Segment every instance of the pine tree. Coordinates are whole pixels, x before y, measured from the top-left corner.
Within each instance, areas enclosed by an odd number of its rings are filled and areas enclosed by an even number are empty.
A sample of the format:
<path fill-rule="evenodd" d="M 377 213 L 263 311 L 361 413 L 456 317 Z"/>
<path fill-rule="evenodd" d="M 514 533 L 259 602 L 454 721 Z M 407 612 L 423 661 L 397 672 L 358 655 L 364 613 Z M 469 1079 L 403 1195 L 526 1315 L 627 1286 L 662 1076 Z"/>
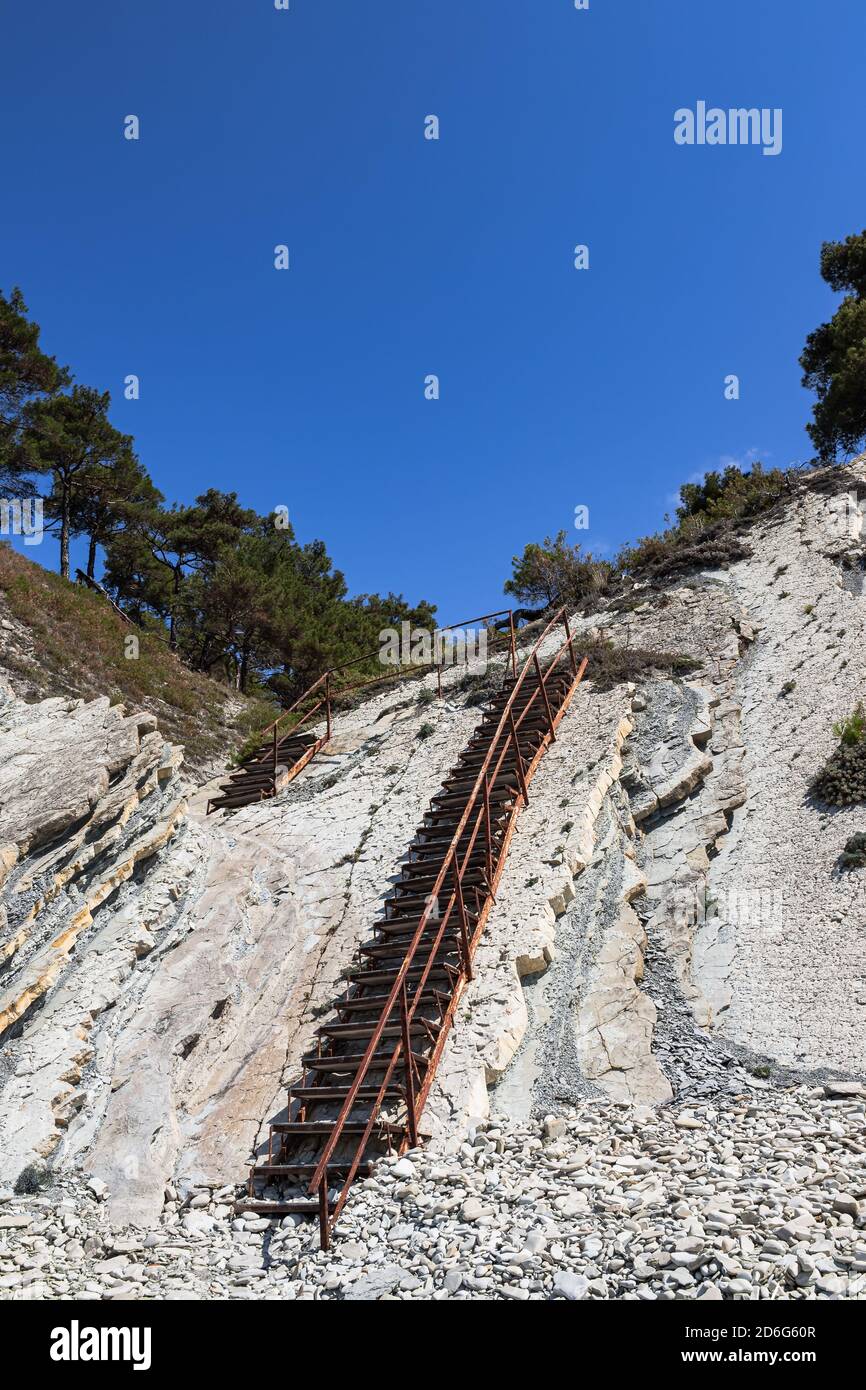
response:
<path fill-rule="evenodd" d="M 823 462 L 833 461 L 840 454 L 856 453 L 866 438 L 866 234 L 865 230 L 840 242 L 824 243 L 821 253 L 821 276 L 834 291 L 847 293 L 830 321 L 821 325 L 809 335 L 800 362 L 804 372 L 803 385 L 817 393 L 818 399 L 813 412 L 814 419 L 806 428 Z"/>
<path fill-rule="evenodd" d="M 129 528 L 135 532 L 168 582 L 169 596 L 167 601 L 169 628 L 169 645 L 173 651 L 178 647 L 180 623 L 195 610 L 183 592 L 190 574 L 216 564 L 223 549 L 237 543 L 242 533 L 254 527 L 258 520 L 254 512 L 241 507 L 235 493 L 225 494 L 212 489 L 197 498 L 193 505 L 173 504 L 168 510 L 149 503 L 133 504 L 126 508 Z M 161 587 L 160 602 L 165 602 L 165 589 Z"/>
<path fill-rule="evenodd" d="M 582 554 L 580 544 L 568 544 L 566 532 L 562 530 L 553 538 L 547 537 L 543 543 L 528 543 L 521 556 L 514 556 L 512 560 L 512 577 L 504 584 L 504 592 L 513 596 L 523 603 L 541 604 L 544 608 L 563 603 L 578 604 L 587 598 L 604 591 L 611 577 L 611 566 L 603 561 L 594 560 L 590 553 Z"/>
<path fill-rule="evenodd" d="M 70 392 L 28 403 L 22 414 L 21 436 L 27 465 L 35 472 L 52 475 L 52 486 L 45 510 L 53 528 L 59 532 L 61 575 L 69 578 L 69 540 L 75 529 L 74 517 L 77 508 L 83 507 L 89 490 L 99 470 L 117 467 L 122 456 L 131 452 L 132 441 L 113 427 L 107 417 L 111 396 L 88 387 L 74 386 Z"/>
<path fill-rule="evenodd" d="M 158 506 L 164 499 L 131 448 L 114 458 L 93 466 L 82 481 L 83 485 L 73 496 L 70 521 L 72 534 L 88 536 L 88 555 L 86 571 L 88 578 L 94 579 L 98 546 L 107 547 L 113 538 L 127 523 L 130 506 L 141 505 Z"/>
<path fill-rule="evenodd" d="M 69 372 L 39 348 L 40 327 L 27 318 L 27 308 L 19 288 L 14 288 L 7 299 L 0 290 L 0 487 L 6 497 L 26 495 L 32 492 L 32 484 L 28 482 L 29 464 L 21 446 L 20 433 L 23 409 L 28 402 L 55 393 L 70 382 Z"/>

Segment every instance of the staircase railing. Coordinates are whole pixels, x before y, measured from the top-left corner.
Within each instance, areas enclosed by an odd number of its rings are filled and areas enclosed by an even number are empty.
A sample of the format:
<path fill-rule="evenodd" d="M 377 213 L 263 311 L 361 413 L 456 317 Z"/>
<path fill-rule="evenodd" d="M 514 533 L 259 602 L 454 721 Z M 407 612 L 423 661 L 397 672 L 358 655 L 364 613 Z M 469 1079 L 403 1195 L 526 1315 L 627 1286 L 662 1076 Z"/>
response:
<path fill-rule="evenodd" d="M 325 706 L 326 732 L 317 742 L 320 747 L 331 738 L 331 729 L 330 672 L 325 672 L 290 706 L 270 725 L 263 729 L 260 736 L 264 742 L 270 735 L 272 739 L 272 750 L 261 755 L 257 761 L 262 764 L 272 757 L 275 776 L 278 764 L 278 748 L 281 737 L 278 732 L 280 724 L 290 715 L 297 711 L 301 705 L 321 688 L 325 688 L 323 696 L 292 725 L 290 732 L 295 733 Z"/>
<path fill-rule="evenodd" d="M 294 734 L 324 708 L 326 726 L 325 733 L 317 741 L 319 749 L 330 740 L 332 725 L 332 702 L 335 695 L 343 696 L 395 678 L 390 674 L 371 678 L 351 686 L 333 687 L 334 678 L 351 667 L 363 664 L 380 655 L 380 647 L 327 669 L 287 708 L 270 724 L 261 731 L 260 737 L 263 742 L 270 740 L 273 746 L 258 757 L 257 764 L 265 764 L 272 758 L 275 776 L 278 764 L 278 749 L 282 736 L 278 732 L 281 724 L 319 690 L 323 692 L 320 698 L 294 722 L 288 732 Z M 512 672 L 516 676 L 516 634 L 513 610 L 500 610 L 433 630 L 431 636 L 435 657 L 428 663 L 412 663 L 412 674 L 437 670 L 437 695 L 442 698 L 442 671 L 445 664 L 441 654 L 436 658 L 438 636 L 498 618 L 508 618 L 510 657 Z"/>
<path fill-rule="evenodd" d="M 407 1129 L 410 1146 L 417 1145 L 417 1126 L 464 983 L 472 979 L 472 959 L 483 924 L 480 909 L 474 930 L 470 935 L 463 880 L 480 833 L 484 832 L 488 869 L 487 898 L 495 892 L 516 815 L 528 798 L 527 782 L 546 745 L 544 741 L 529 765 L 524 766 L 517 733 L 533 708 L 545 712 L 550 740 L 555 740 L 555 722 L 547 692 L 547 683 L 567 651 L 575 687 L 586 667 L 585 657 L 579 665 L 565 607 L 551 618 L 516 674 L 516 650 L 512 645 L 514 682 L 468 799 L 379 1018 L 309 1182 L 308 1193 L 318 1195 L 323 1244 L 327 1246 L 329 1233 L 341 1212 L 375 1126 L 393 1075 L 402 1059 L 407 1107 Z M 411 1025 L 454 913 L 460 936 L 460 969 L 446 1017 L 441 1026 L 422 1079 L 411 1049 Z M 363 1132 L 347 1171 L 331 1217 L 328 1199 L 328 1166 L 375 1058 L 377 1070 L 386 1069 Z M 512 810 L 509 825 L 498 851 L 498 868 L 494 875 L 491 846 L 494 833 L 491 817 L 490 792 L 510 751 L 514 755 L 520 791 Z M 410 1002 L 405 984 L 430 921 L 440 922 L 423 967 Z M 402 1032 L 386 1064 L 384 1056 L 375 1054 L 394 1010 L 398 1012 Z M 566 637 L 543 671 L 539 651 L 551 631 L 561 624 Z M 515 720 L 514 705 L 531 670 L 536 674 L 537 684 Z M 439 898 L 448 880 L 452 880 L 444 916 L 439 916 Z M 461 859 L 460 845 L 471 822 L 472 828 Z M 476 883 L 476 906 L 481 907 Z"/>

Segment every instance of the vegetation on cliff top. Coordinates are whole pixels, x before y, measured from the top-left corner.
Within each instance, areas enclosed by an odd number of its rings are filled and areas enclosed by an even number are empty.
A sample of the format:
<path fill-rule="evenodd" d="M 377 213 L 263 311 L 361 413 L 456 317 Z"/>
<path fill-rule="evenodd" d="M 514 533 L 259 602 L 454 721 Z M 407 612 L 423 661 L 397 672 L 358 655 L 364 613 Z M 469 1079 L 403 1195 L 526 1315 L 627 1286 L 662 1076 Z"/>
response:
<path fill-rule="evenodd" d="M 4 543 L 0 545 L 0 599 L 13 622 L 0 631 L 0 664 L 22 688 L 39 698 L 57 696 L 90 699 L 107 694 L 112 701 L 155 712 L 165 738 L 186 748 L 187 761 L 196 768 L 223 758 L 253 727 L 260 727 L 274 716 L 272 703 L 240 696 L 186 666 L 157 632 L 140 633 L 111 608 L 102 597 L 36 565 Z M 138 659 L 126 659 L 127 640 L 131 634 L 138 640 Z"/>
<path fill-rule="evenodd" d="M 594 558 L 579 545 L 569 545 L 564 531 L 540 544 L 531 543 L 512 562 L 513 576 L 505 583 L 505 591 L 525 602 L 551 606 L 562 603 L 591 610 L 599 596 L 613 597 L 632 581 L 659 580 L 695 569 L 725 566 L 750 554 L 741 534 L 743 526 L 764 512 L 793 486 L 788 474 L 778 469 L 766 470 L 757 462 L 748 473 L 731 465 L 720 472 L 707 472 L 702 482 L 682 485 L 675 523 L 659 534 L 651 535 L 622 550 L 613 563 Z"/>

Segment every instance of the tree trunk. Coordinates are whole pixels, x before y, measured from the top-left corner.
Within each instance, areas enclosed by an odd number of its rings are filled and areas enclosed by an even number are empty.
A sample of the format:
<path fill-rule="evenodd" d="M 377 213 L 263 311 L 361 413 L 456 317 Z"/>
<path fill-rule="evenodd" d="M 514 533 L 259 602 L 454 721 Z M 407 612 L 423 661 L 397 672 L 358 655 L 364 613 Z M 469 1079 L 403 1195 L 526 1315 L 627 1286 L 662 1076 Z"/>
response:
<path fill-rule="evenodd" d="M 95 579 L 95 568 L 97 549 L 97 542 L 95 536 L 91 534 L 89 545 L 87 568 L 87 577 L 92 580 Z"/>
<path fill-rule="evenodd" d="M 213 663 L 213 643 L 212 638 L 205 633 L 200 644 L 195 662 L 195 669 L 201 671 L 209 673 L 210 667 Z"/>
<path fill-rule="evenodd" d="M 64 482 L 62 489 L 61 523 L 60 544 L 60 565 L 62 578 L 69 579 L 69 541 L 70 519 L 70 490 L 68 482 Z"/>
<path fill-rule="evenodd" d="M 174 568 L 174 601 L 171 606 L 169 634 L 169 649 L 175 651 L 177 646 L 176 627 L 176 621 L 177 605 L 180 589 L 180 569 Z"/>
<path fill-rule="evenodd" d="M 249 653 L 249 648 L 245 643 L 242 648 L 239 672 L 239 689 L 241 693 L 246 693 L 248 673 Z"/>

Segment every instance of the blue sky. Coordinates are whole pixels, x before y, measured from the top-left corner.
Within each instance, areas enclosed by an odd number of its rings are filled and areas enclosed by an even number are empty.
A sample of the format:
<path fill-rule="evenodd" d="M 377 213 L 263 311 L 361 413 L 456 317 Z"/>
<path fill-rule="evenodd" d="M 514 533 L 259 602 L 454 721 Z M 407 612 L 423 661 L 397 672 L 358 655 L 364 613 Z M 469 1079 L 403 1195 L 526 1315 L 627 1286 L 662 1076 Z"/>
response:
<path fill-rule="evenodd" d="M 808 331 L 831 314 L 836 300 L 817 275 L 820 244 L 864 227 L 863 0 L 594 1 L 582 12 L 569 0 L 293 0 L 287 13 L 268 0 L 211 0 L 206 4 L 91 0 L 84 6 L 45 0 L 4 14 L 0 114 L 8 204 L 0 228 L 0 286 L 20 285 L 49 350 L 73 367 L 77 380 L 113 392 L 112 420 L 135 437 L 140 456 L 167 497 L 185 500 L 213 485 L 264 511 L 286 504 L 300 540 L 322 537 L 354 592 L 392 589 L 436 602 L 444 622 L 499 606 L 514 551 L 561 528 L 602 552 L 659 527 L 679 483 L 728 458 L 783 465 L 811 455 L 804 428 L 811 406 L 796 363 Z M 674 144 L 674 111 L 697 104 L 783 109 L 783 152 L 767 158 L 758 147 L 682 147 Z M 123 401 L 126 374 L 141 376 L 141 400 Z M 590 531 L 573 531 L 574 507 L 590 506 Z M 273 269 L 275 244 L 290 246 L 291 269 Z M 590 270 L 574 270 L 573 246 L 590 246 Z M 140 141 L 123 139 L 125 115 L 140 116 Z M 439 375 L 440 400 L 424 400 L 424 378 Z M 440 140 L 424 140 L 424 118 L 439 116 Z M 740 400 L 725 400 L 724 378 L 739 375 Z M 29 554 L 56 565 L 56 544 Z"/>

